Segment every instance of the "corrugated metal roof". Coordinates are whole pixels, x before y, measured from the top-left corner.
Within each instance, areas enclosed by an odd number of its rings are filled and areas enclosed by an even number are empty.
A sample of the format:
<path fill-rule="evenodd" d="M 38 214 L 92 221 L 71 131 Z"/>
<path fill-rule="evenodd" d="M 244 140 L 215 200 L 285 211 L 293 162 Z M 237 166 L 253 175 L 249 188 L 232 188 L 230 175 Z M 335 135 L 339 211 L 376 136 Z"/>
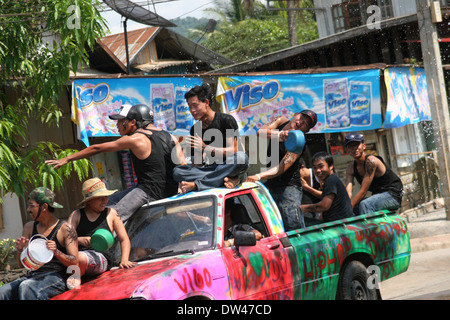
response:
<path fill-rule="evenodd" d="M 130 64 L 132 64 L 133 60 L 142 49 L 149 43 L 150 43 L 160 30 L 160 27 L 149 27 L 141 29 L 129 31 L 127 33 L 127 39 L 128 43 Z M 125 45 L 125 40 L 124 33 L 119 33 L 102 38 L 103 44 L 107 46 L 109 50 L 113 52 L 116 57 L 126 66 L 127 64 Z"/>
<path fill-rule="evenodd" d="M 132 65 L 139 52 L 147 46 L 155 39 L 156 46 L 165 49 L 161 51 L 171 52 L 173 56 L 182 60 L 194 59 L 198 61 L 202 61 L 211 65 L 228 65 L 234 63 L 233 61 L 173 31 L 163 27 L 149 27 L 141 29 L 129 31 L 127 33 L 130 65 Z M 124 33 L 119 33 L 102 38 L 102 43 L 125 65 L 127 66 Z"/>

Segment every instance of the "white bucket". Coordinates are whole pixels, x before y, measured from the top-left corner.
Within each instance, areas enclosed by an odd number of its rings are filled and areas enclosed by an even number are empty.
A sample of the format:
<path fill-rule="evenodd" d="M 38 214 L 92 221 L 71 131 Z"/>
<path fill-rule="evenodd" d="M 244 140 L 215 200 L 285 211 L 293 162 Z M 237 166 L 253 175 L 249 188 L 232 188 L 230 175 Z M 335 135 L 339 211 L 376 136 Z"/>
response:
<path fill-rule="evenodd" d="M 30 238 L 28 245 L 21 254 L 20 259 L 24 267 L 31 271 L 37 270 L 43 265 L 49 262 L 53 257 L 53 251 L 49 250 L 46 245 L 47 239 L 44 235 L 36 234 Z"/>

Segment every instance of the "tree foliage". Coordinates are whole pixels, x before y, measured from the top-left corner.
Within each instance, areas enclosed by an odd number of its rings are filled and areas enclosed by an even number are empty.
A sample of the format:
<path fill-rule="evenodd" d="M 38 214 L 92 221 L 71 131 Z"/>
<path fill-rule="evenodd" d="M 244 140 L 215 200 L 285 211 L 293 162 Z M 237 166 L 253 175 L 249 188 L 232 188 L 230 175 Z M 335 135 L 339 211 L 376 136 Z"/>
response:
<path fill-rule="evenodd" d="M 269 11 L 262 2 L 253 0 L 231 0 L 227 1 L 221 0 L 216 0 L 214 9 L 205 10 L 213 13 L 220 17 L 218 26 L 215 32 L 205 38 L 202 44 L 211 49 L 237 62 L 240 62 L 289 47 L 289 31 L 287 25 L 287 15 L 286 11 Z M 299 11 L 296 16 L 296 27 L 298 43 L 304 43 L 318 38 L 317 28 L 313 11 Z M 313 7 L 313 0 L 294 1 L 297 7 Z M 277 8 L 286 8 L 286 2 L 279 1 L 272 4 Z"/>
<path fill-rule="evenodd" d="M 94 5 L 98 5 L 98 1 L 83 0 L 0 0 L 0 133 L 1 137 L 0 148 L 0 189 L 2 193 L 12 192 L 22 197 L 26 192 L 25 187 L 27 183 L 33 186 L 44 185 L 52 189 L 62 187 L 63 178 L 70 176 L 69 168 L 55 170 L 45 165 L 44 160 L 61 156 L 75 150 L 62 150 L 53 142 L 40 142 L 33 144 L 27 143 L 28 119 L 32 118 L 44 125 L 58 124 L 62 114 L 57 102 L 63 89 L 68 82 L 70 71 L 75 72 L 79 66 L 89 61 L 86 47 L 92 47 L 97 39 L 102 37 L 107 27 L 105 22 Z M 73 169 L 81 179 L 89 174 L 89 162 L 83 160 L 73 163 Z"/>

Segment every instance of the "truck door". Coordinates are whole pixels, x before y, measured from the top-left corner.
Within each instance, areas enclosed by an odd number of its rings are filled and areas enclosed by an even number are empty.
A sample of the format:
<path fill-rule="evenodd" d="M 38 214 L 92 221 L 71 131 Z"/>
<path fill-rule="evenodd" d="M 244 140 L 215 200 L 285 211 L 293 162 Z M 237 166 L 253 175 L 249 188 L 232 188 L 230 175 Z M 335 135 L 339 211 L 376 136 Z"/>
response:
<path fill-rule="evenodd" d="M 269 236 L 264 220 L 250 190 L 245 190 L 247 191 L 233 197 L 234 203 L 244 205 L 250 221 L 250 225 L 262 233 L 264 237 L 260 240 L 258 240 L 255 246 L 241 247 L 237 248 L 234 246 L 228 247 L 224 247 L 222 251 L 229 275 L 230 281 L 230 296 L 234 299 L 294 299 L 292 270 L 288 255 L 289 245 L 285 247 L 279 237 L 285 237 L 285 234 Z M 226 212 L 227 208 L 224 208 L 224 218 L 226 219 Z"/>

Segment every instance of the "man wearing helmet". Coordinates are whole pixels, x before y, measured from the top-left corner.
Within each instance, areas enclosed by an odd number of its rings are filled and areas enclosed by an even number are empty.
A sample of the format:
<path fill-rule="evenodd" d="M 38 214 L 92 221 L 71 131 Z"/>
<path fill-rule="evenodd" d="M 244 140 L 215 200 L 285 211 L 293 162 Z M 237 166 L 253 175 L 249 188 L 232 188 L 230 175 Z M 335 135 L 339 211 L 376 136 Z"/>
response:
<path fill-rule="evenodd" d="M 69 156 L 58 160 L 47 160 L 46 164 L 51 165 L 56 169 L 74 160 L 84 159 L 103 152 L 115 152 L 129 149 L 138 182 L 138 186 L 118 192 L 109 198 L 108 206 L 113 206 L 119 214 L 124 222 L 139 208 L 146 203 L 177 194 L 177 184 L 172 177 L 173 168 L 179 164 L 186 164 L 181 149 L 176 139 L 169 133 L 154 126 L 152 112 L 148 106 L 143 104 L 137 105 L 123 105 L 118 114 L 110 115 L 110 119 L 117 120 L 117 126 L 121 138 L 114 141 L 93 145 Z M 174 148 L 176 157 L 172 160 L 172 152 Z"/>

